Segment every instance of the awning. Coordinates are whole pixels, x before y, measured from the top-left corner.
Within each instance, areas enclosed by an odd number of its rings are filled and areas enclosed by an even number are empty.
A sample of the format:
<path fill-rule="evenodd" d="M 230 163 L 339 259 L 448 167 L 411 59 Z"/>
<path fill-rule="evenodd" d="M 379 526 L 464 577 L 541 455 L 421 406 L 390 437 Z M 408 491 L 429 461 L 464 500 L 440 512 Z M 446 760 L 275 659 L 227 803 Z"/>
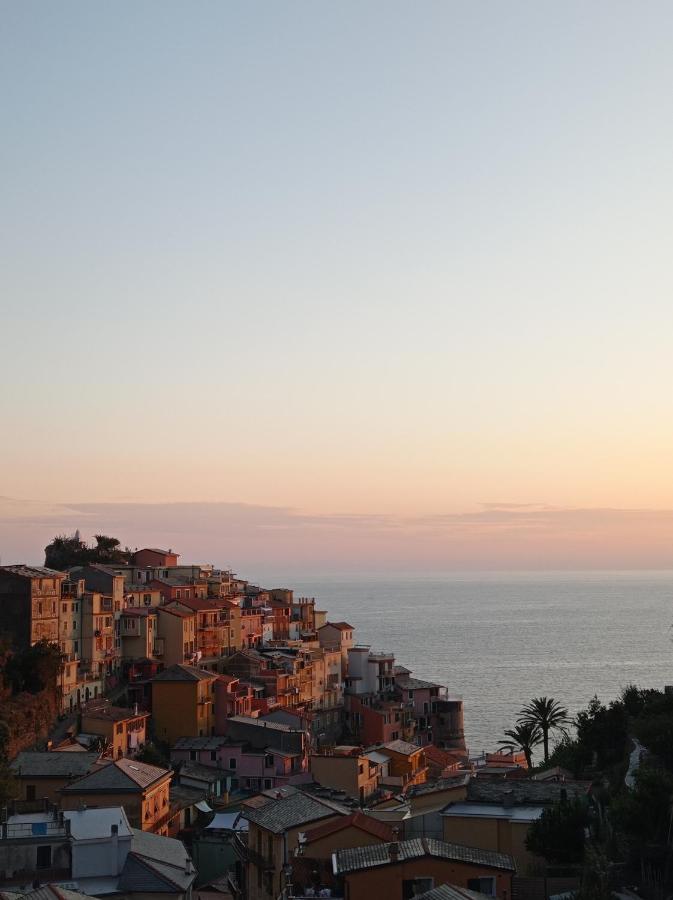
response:
<path fill-rule="evenodd" d="M 240 813 L 236 813 L 216 813 L 213 819 L 206 828 L 209 829 L 216 829 L 227 830 L 248 831 L 248 821 L 240 817 Z"/>
<path fill-rule="evenodd" d="M 195 804 L 195 808 L 204 813 L 212 812 L 212 808 L 208 804 L 206 801 L 202 800 L 203 801 L 199 801 Z"/>

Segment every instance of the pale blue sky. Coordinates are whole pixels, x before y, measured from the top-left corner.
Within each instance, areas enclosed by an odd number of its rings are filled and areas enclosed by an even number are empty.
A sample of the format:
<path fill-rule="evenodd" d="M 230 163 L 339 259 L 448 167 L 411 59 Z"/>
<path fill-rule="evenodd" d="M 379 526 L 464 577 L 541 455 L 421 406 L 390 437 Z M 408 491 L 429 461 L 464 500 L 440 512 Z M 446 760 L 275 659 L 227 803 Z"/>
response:
<path fill-rule="evenodd" d="M 476 3 L 21 2 L 0 5 L 2 337 L 0 409 L 9 437 L 0 448 L 0 495 L 48 501 L 217 500 L 300 507 L 315 512 L 439 513 L 467 509 L 483 501 L 653 507 L 673 504 L 671 386 L 673 376 L 671 276 L 673 101 L 673 5 L 655 2 Z"/>

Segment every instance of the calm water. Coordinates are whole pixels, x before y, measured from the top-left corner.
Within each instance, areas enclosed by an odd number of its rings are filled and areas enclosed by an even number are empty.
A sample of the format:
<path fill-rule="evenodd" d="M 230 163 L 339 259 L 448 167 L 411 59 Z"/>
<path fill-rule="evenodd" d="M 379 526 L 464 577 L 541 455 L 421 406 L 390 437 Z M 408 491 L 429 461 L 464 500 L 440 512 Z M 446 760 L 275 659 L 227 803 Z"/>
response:
<path fill-rule="evenodd" d="M 673 681 L 673 646 L 669 629 L 673 620 L 673 572 L 585 573 L 488 573 L 398 577 L 367 575 L 344 577 L 299 577 L 263 578 L 264 583 L 283 583 L 294 588 L 297 596 L 316 596 L 318 608 L 327 609 L 331 620 L 346 620 L 355 626 L 357 641 L 395 652 L 397 662 L 411 668 L 416 676 L 438 681 L 464 698 L 466 735 L 472 752 L 495 747 L 506 727 L 511 727 L 521 706 L 532 696 L 551 695 L 564 702 L 573 713 L 584 706 L 595 693 L 603 700 L 613 699 L 628 683 L 660 688 Z"/>

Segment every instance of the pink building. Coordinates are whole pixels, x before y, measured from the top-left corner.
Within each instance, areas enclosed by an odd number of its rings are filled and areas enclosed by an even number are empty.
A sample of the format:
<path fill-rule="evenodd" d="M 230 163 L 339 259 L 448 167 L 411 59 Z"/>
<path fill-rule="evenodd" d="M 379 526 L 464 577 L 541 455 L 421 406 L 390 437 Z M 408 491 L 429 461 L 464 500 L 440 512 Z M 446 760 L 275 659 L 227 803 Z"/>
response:
<path fill-rule="evenodd" d="M 254 693 L 252 687 L 248 684 L 242 683 L 237 677 L 225 674 L 220 676 L 215 684 L 215 726 L 217 734 L 223 734 L 226 729 L 225 721 L 232 716 L 241 715 L 249 716 L 253 715 L 253 701 Z"/>
<path fill-rule="evenodd" d="M 244 790 L 265 790 L 289 784 L 307 783 L 311 780 L 306 753 L 270 748 L 263 750 L 253 749 L 248 742 L 232 741 L 223 737 L 179 738 L 171 752 L 171 763 L 175 765 L 187 761 L 195 762 L 218 769 L 226 777 L 227 791 Z"/>

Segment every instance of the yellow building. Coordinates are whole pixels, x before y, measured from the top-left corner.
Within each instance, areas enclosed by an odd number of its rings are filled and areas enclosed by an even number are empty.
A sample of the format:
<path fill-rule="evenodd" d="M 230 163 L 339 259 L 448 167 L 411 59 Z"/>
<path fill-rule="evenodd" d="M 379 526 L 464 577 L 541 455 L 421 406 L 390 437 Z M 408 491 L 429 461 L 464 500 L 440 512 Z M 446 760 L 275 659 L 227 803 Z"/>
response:
<path fill-rule="evenodd" d="M 322 754 L 312 754 L 310 765 L 312 777 L 321 785 L 340 791 L 362 802 L 377 790 L 382 769 L 376 762 L 361 754 L 360 747 L 338 746 Z"/>
<path fill-rule="evenodd" d="M 104 738 L 106 742 L 106 754 L 110 755 L 115 759 L 133 755 L 146 743 L 146 730 L 149 713 L 131 709 L 112 706 L 106 703 L 94 708 L 88 708 L 81 714 L 81 731 L 86 734 L 98 735 Z"/>
<path fill-rule="evenodd" d="M 169 789 L 173 771 L 167 770 L 129 759 L 119 759 L 97 768 L 63 788 L 61 792 L 63 809 L 77 809 L 84 803 L 88 808 L 124 806 L 131 827 L 160 834 L 167 834 L 170 817 Z"/>
<path fill-rule="evenodd" d="M 196 651 L 196 614 L 174 607 L 160 606 L 156 608 L 158 636 L 162 643 L 162 661 L 167 666 L 193 662 Z"/>
<path fill-rule="evenodd" d="M 544 784 L 525 779 L 519 779 L 503 782 L 477 778 L 469 782 L 465 801 L 449 804 L 442 812 L 444 841 L 457 842 L 485 850 L 506 853 L 515 859 L 518 874 L 522 876 L 544 874 L 545 861 L 530 853 L 525 846 L 526 837 L 531 824 L 541 816 L 544 809 L 566 797 L 570 799 L 587 796 L 588 786 L 580 783 L 568 784 Z"/>
<path fill-rule="evenodd" d="M 159 740 L 172 744 L 180 737 L 206 737 L 214 734 L 215 717 L 213 704 L 217 674 L 188 665 L 175 664 L 152 678 L 152 717 L 155 735 Z"/>
<path fill-rule="evenodd" d="M 112 595 L 105 595 L 98 592 L 86 592 L 81 599 L 81 620 L 82 638 L 80 647 L 81 665 L 82 669 L 89 672 L 94 676 L 103 676 L 113 674 L 118 670 L 120 660 L 115 641 L 114 611 Z"/>
<path fill-rule="evenodd" d="M 146 659 L 163 658 L 164 641 L 158 637 L 158 615 L 155 609 L 143 607 L 126 609 L 121 613 L 119 625 L 119 632 L 121 643 L 121 655 L 124 660 L 132 661 Z"/>

